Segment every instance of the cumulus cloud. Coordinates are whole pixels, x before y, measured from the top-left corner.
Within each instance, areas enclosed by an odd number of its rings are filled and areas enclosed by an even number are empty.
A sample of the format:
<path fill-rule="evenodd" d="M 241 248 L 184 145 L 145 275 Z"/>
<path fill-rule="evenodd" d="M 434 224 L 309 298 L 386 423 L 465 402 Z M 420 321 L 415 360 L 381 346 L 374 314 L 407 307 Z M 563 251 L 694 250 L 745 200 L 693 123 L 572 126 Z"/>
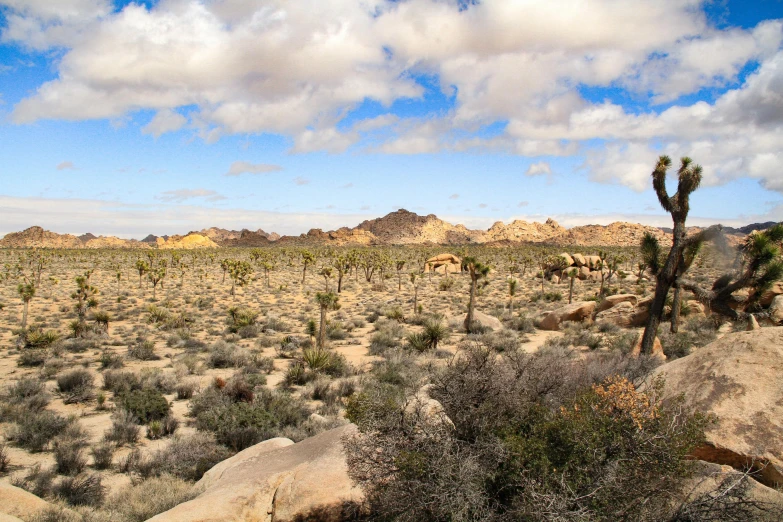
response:
<path fill-rule="evenodd" d="M 187 119 L 182 115 L 170 109 L 165 109 L 157 112 L 151 121 L 145 126 L 141 130 L 143 134 L 149 134 L 157 138 L 166 133 L 174 132 L 180 129 L 187 123 Z"/>
<path fill-rule="evenodd" d="M 200 199 L 204 201 L 213 202 L 227 199 L 224 196 L 213 190 L 205 189 L 179 189 L 177 190 L 165 191 L 155 198 L 161 201 L 179 203 L 193 199 Z"/>
<path fill-rule="evenodd" d="M 534 163 L 530 165 L 526 172 L 526 176 L 530 176 L 551 175 L 552 173 L 551 168 L 549 163 L 541 161 L 543 162 Z"/>
<path fill-rule="evenodd" d="M 281 166 L 272 164 L 255 164 L 244 161 L 236 161 L 231 164 L 228 172 L 223 175 L 228 176 L 238 176 L 242 174 L 261 174 L 275 172 L 283 170 Z"/>
<path fill-rule="evenodd" d="M 481 2 L 463 9 L 457 0 L 376 0 L 228 1 L 172 0 L 146 6 L 132 3 L 115 13 L 110 0 L 0 0 L 8 9 L 2 39 L 42 51 L 58 50 L 57 75 L 15 106 L 11 117 L 19 124 L 45 119 L 79 120 L 97 118 L 120 120 L 139 108 L 157 111 L 142 132 L 156 136 L 182 129 L 188 122 L 177 110 L 188 106 L 189 128 L 208 143 L 235 133 L 276 133 L 290 138 L 293 153 L 320 151 L 340 153 L 355 147 L 386 154 L 422 154 L 443 151 L 493 150 L 528 157 L 581 155 L 592 179 L 643 189 L 656 153 L 688 154 L 705 164 L 705 184 L 717 184 L 741 176 L 754 177 L 767 189 L 781 191 L 783 116 L 782 20 L 768 20 L 751 29 L 733 28 L 719 30 L 709 25 L 699 0 Z M 454 102 L 447 110 L 415 118 L 382 114 L 340 126 L 352 111 L 369 100 L 388 108 L 396 100 L 422 97 L 426 89 L 415 80 L 421 74 L 437 79 L 442 94 Z M 582 86 L 608 90 L 621 89 L 646 101 L 646 109 L 630 111 L 612 101 L 595 101 L 580 94 Z M 707 88 L 726 90 L 713 102 L 691 102 L 685 97 Z M 485 137 L 480 130 L 499 121 L 505 124 L 501 134 Z M 740 73 L 756 62 L 759 69 L 744 79 Z M 609 144 L 599 151 L 592 147 L 596 139 Z"/>
<path fill-rule="evenodd" d="M 74 170 L 76 169 L 75 164 L 71 161 L 63 161 L 56 166 L 57 171 L 70 170 Z"/>

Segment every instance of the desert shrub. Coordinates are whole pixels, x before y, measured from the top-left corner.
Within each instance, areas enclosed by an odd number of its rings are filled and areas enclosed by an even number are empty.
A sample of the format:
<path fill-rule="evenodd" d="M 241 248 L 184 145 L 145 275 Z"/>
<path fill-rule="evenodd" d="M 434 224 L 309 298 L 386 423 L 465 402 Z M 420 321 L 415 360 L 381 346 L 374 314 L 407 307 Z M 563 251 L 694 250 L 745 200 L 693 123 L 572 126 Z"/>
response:
<path fill-rule="evenodd" d="M 264 322 L 263 329 L 266 332 L 285 332 L 291 330 L 288 324 L 280 318 L 276 316 L 270 315 L 266 317 Z"/>
<path fill-rule="evenodd" d="M 206 363 L 212 368 L 219 368 L 242 367 L 250 361 L 250 357 L 248 353 L 245 349 L 241 348 L 234 344 L 226 342 L 222 340 L 217 340 L 210 348 Z"/>
<path fill-rule="evenodd" d="M 175 389 L 177 396 L 177 400 L 184 400 L 191 399 L 196 391 L 198 390 L 199 385 L 197 380 L 189 379 L 183 381 L 176 384 Z"/>
<path fill-rule="evenodd" d="M 447 291 L 451 289 L 453 287 L 454 283 L 454 279 L 448 276 L 441 279 L 438 285 L 438 289 L 441 291 Z"/>
<path fill-rule="evenodd" d="M 83 402 L 90 400 L 93 396 L 93 376 L 87 369 L 75 369 L 58 376 L 57 381 L 58 391 L 62 396 L 65 404 L 69 404 Z"/>
<path fill-rule="evenodd" d="M 572 346 L 586 346 L 592 350 L 598 349 L 602 345 L 603 341 L 602 337 L 590 331 L 589 327 L 580 323 L 572 323 L 567 326 L 565 333 L 565 337 L 568 343 Z"/>
<path fill-rule="evenodd" d="M 176 376 L 171 372 L 165 372 L 159 368 L 145 368 L 140 371 L 139 377 L 142 388 L 148 388 L 155 389 L 165 394 L 173 393 L 176 385 Z"/>
<path fill-rule="evenodd" d="M 373 355 L 380 355 L 390 348 L 394 348 L 400 346 L 400 339 L 393 332 L 383 330 L 385 331 L 379 331 L 373 334 L 370 340 L 369 354 Z"/>
<path fill-rule="evenodd" d="M 515 330 L 521 333 L 533 333 L 535 329 L 532 319 L 531 319 L 524 315 L 523 314 L 512 316 L 505 320 L 506 326 L 510 329 Z"/>
<path fill-rule="evenodd" d="M 389 308 L 384 312 L 384 316 L 388 319 L 393 320 L 399 322 L 405 322 L 405 317 L 404 312 L 400 306 L 394 306 Z"/>
<path fill-rule="evenodd" d="M 190 500 L 196 496 L 190 484 L 179 478 L 165 475 L 158 477 L 152 477 L 135 484 L 131 484 L 109 497 L 106 501 L 104 509 L 110 511 L 115 519 L 125 522 L 142 522 L 168 510 L 183 502 Z"/>
<path fill-rule="evenodd" d="M 24 343 L 24 348 L 47 348 L 56 343 L 63 337 L 56 330 L 45 330 L 39 326 L 33 326 L 25 332 Z"/>
<path fill-rule="evenodd" d="M 302 401 L 284 393 L 270 391 L 262 388 L 252 402 L 232 402 L 227 406 L 210 408 L 199 413 L 196 419 L 196 426 L 200 430 L 214 433 L 218 442 L 236 451 L 240 451 L 263 440 L 277 436 L 283 428 L 300 424 L 305 421 L 310 412 Z"/>
<path fill-rule="evenodd" d="M 328 339 L 333 340 L 342 340 L 347 338 L 348 334 L 342 322 L 336 321 L 329 321 L 326 326 L 326 335 Z"/>
<path fill-rule="evenodd" d="M 170 409 L 170 405 L 166 399 L 158 390 L 150 388 L 139 389 L 124 393 L 119 397 L 118 405 L 138 419 L 138 421 L 145 424 L 151 421 L 162 419 L 168 415 Z"/>
<path fill-rule="evenodd" d="M 95 469 L 102 470 L 109 469 L 112 464 L 115 446 L 107 441 L 103 441 L 91 446 L 90 451 L 93 458 L 93 466 Z"/>
<path fill-rule="evenodd" d="M 230 398 L 219 389 L 210 386 L 193 397 L 189 404 L 189 417 L 197 418 L 203 412 L 215 409 L 222 409 L 228 407 L 232 402 Z"/>
<path fill-rule="evenodd" d="M 629 354 L 632 350 L 639 336 L 639 334 L 635 332 L 629 332 L 621 331 L 615 335 L 608 337 L 607 344 L 610 350 L 617 351 L 623 354 Z"/>
<path fill-rule="evenodd" d="M 133 372 L 129 371 L 122 371 L 110 370 L 103 373 L 103 388 L 117 395 L 129 392 L 133 390 L 141 389 L 142 385 L 139 376 Z"/>
<path fill-rule="evenodd" d="M 97 506 L 102 503 L 105 495 L 105 488 L 102 484 L 101 478 L 99 474 L 91 473 L 93 474 L 83 474 L 72 477 L 64 477 L 54 486 L 53 491 L 54 495 L 62 499 L 72 506 Z"/>
<path fill-rule="evenodd" d="M 47 350 L 36 348 L 22 348 L 20 352 L 17 364 L 22 367 L 37 367 L 43 365 L 47 357 Z"/>
<path fill-rule="evenodd" d="M 147 308 L 147 318 L 146 320 L 148 324 L 163 324 L 169 319 L 171 315 L 170 311 L 164 308 L 153 305 L 149 305 Z"/>
<path fill-rule="evenodd" d="M 421 374 L 421 369 L 416 363 L 415 359 L 409 355 L 401 351 L 397 350 L 388 352 L 384 360 L 380 361 L 374 362 L 371 372 L 377 381 L 385 384 L 389 384 L 402 387 L 412 387 L 420 380 Z"/>
<path fill-rule="evenodd" d="M 117 409 L 112 415 L 112 425 L 107 431 L 104 436 L 104 440 L 112 442 L 119 446 L 125 444 L 133 444 L 138 441 L 140 429 L 138 425 L 138 419 L 131 413 L 123 409 Z"/>
<path fill-rule="evenodd" d="M 80 440 L 68 439 L 55 441 L 53 454 L 55 461 L 55 469 L 57 473 L 67 475 L 76 475 L 82 472 L 85 468 L 87 463 L 84 446 L 84 441 Z"/>
<path fill-rule="evenodd" d="M 53 470 L 43 468 L 40 464 L 36 464 L 29 469 L 25 475 L 15 477 L 11 482 L 15 486 L 23 489 L 37 496 L 42 498 L 51 496 L 56 475 Z"/>
<path fill-rule="evenodd" d="M 420 332 L 415 332 L 407 335 L 406 338 L 406 343 L 405 347 L 410 350 L 421 352 L 426 351 L 429 347 L 427 337 L 424 333 Z"/>
<path fill-rule="evenodd" d="M 161 358 L 155 352 L 155 345 L 154 341 L 148 340 L 143 340 L 134 344 L 128 348 L 128 356 L 134 359 L 145 361 L 158 360 Z"/>
<path fill-rule="evenodd" d="M 475 340 L 489 347 L 498 352 L 513 351 L 519 348 L 520 343 L 518 338 L 514 332 L 510 330 L 501 330 L 497 332 L 486 333 L 476 336 L 471 335 L 470 337 L 475 337 Z"/>
<path fill-rule="evenodd" d="M 302 346 L 306 343 L 294 336 L 285 336 L 280 342 L 276 349 L 277 356 L 283 358 L 293 358 L 296 354 L 301 346 Z M 308 339 L 308 344 L 313 345 L 309 341 Z"/>
<path fill-rule="evenodd" d="M 296 385 L 303 385 L 313 380 L 317 377 L 317 373 L 308 370 L 304 363 L 300 361 L 296 361 L 289 365 L 284 376 L 283 383 L 284 386 L 288 387 Z"/>
<path fill-rule="evenodd" d="M 228 311 L 228 328 L 231 333 L 238 333 L 242 328 L 254 327 L 257 319 L 260 314 L 256 311 L 248 308 L 243 308 L 231 307 Z"/>
<path fill-rule="evenodd" d="M 118 369 L 124 367 L 124 362 L 122 356 L 116 354 L 110 350 L 103 350 L 100 357 L 99 361 L 102 369 Z"/>
<path fill-rule="evenodd" d="M 9 439 L 13 441 L 19 446 L 33 452 L 39 452 L 44 450 L 53 439 L 64 431 L 71 421 L 53 412 L 46 410 L 35 412 L 31 412 L 21 416 L 17 419 L 16 424 L 10 431 L 9 435 Z"/>
<path fill-rule="evenodd" d="M 267 374 L 271 374 L 275 369 L 274 364 L 274 359 L 271 357 L 257 355 L 253 360 L 253 365 L 258 372 Z"/>
<path fill-rule="evenodd" d="M 199 480 L 204 473 L 223 460 L 227 459 L 230 455 L 229 451 L 223 446 L 217 443 L 211 435 L 202 432 L 199 432 L 186 436 L 175 435 L 168 446 L 154 453 L 152 460 L 157 463 L 156 473 L 164 474 L 170 474 L 184 480 L 193 481 Z"/>
<path fill-rule="evenodd" d="M 21 415 L 25 415 L 42 411 L 49 404 L 49 396 L 46 390 L 44 382 L 39 379 L 31 377 L 24 377 L 10 385 L 3 395 L 0 404 L 0 421 L 14 421 Z"/>
<path fill-rule="evenodd" d="M 373 385 L 349 399 L 347 417 L 356 423 L 362 435 L 346 443 L 350 474 L 365 489 L 373 516 L 385 520 L 435 521 L 446 520 L 624 520 L 632 511 L 634 520 L 665 520 L 672 507 L 672 496 L 679 492 L 692 470 L 687 453 L 702 440 L 707 419 L 687 413 L 679 401 L 661 402 L 661 380 L 642 393 L 627 380 L 616 376 L 593 386 L 569 381 L 582 364 L 576 359 L 547 354 L 497 353 L 478 345 L 431 375 L 430 395 L 441 403 L 449 420 L 409 407 L 397 387 Z"/>

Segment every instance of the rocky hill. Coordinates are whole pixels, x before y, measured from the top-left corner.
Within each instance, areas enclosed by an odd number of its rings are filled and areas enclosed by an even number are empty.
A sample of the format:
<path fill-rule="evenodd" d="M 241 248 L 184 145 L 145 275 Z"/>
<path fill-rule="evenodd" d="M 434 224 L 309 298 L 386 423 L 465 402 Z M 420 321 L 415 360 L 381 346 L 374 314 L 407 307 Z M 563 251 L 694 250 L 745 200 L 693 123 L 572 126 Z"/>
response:
<path fill-rule="evenodd" d="M 645 233 L 649 232 L 656 236 L 661 242 L 665 242 L 669 236 L 659 228 L 624 222 L 615 222 L 605 226 L 595 225 L 577 226 L 563 232 L 552 238 L 549 242 L 560 245 L 589 246 L 638 246 Z"/>
<path fill-rule="evenodd" d="M 297 246 L 318 245 L 348 246 L 391 245 L 453 245 L 482 244 L 497 246 L 532 243 L 565 246 L 638 246 L 645 233 L 651 233 L 664 243 L 670 240 L 670 233 L 665 229 L 618 221 L 607 225 L 586 225 L 566 229 L 550 218 L 543 223 L 518 220 L 505 224 L 499 221 L 486 230 L 475 230 L 443 221 L 433 214 L 423 216 L 401 209 L 385 216 L 363 222 L 354 228 L 344 227 L 330 231 L 315 228 L 298 236 L 281 236 L 259 229 L 255 231 L 244 229 L 240 231 L 212 227 L 180 236 L 156 236 L 151 234 L 140 241 L 99 236 L 89 233 L 79 236 L 49 232 L 39 227 L 32 227 L 21 232 L 11 233 L 0 241 L 0 248 L 145 248 L 149 247 L 168 248 L 264 247 L 273 244 Z M 762 223 L 734 229 L 726 227 L 727 237 L 731 244 L 737 244 L 750 232 L 767 228 L 773 223 Z M 699 232 L 699 227 L 689 227 L 689 233 Z"/>
<path fill-rule="evenodd" d="M 174 235 L 169 237 L 168 239 L 158 238 L 156 242 L 158 249 L 192 249 L 213 248 L 217 248 L 220 246 L 206 236 L 196 233 L 190 233 L 184 236 Z"/>

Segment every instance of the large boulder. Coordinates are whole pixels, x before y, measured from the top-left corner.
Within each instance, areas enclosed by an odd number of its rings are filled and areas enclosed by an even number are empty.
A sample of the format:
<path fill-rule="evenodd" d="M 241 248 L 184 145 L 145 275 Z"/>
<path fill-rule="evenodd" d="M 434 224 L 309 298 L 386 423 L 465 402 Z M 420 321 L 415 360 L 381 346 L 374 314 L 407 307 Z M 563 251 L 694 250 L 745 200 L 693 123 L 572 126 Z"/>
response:
<path fill-rule="evenodd" d="M 0 511 L 6 516 L 27 519 L 38 513 L 53 507 L 50 503 L 31 493 L 15 486 L 4 482 L 0 482 Z M 13 518 L 7 518 L 7 520 L 13 520 Z"/>
<path fill-rule="evenodd" d="M 731 333 L 689 355 L 658 368 L 655 372 L 666 378 L 666 392 L 669 397 L 684 393 L 687 406 L 699 411 L 716 416 L 718 422 L 706 429 L 706 443 L 692 452 L 696 458 L 741 469 L 752 466 L 759 469 L 759 480 L 768 486 L 783 485 L 783 387 L 781 379 L 783 372 L 783 327 L 770 327 L 747 332 Z"/>
<path fill-rule="evenodd" d="M 596 311 L 598 313 L 611 308 L 621 303 L 630 303 L 633 309 L 638 303 L 638 297 L 633 294 L 618 294 L 616 295 L 608 296 L 598 304 Z"/>
<path fill-rule="evenodd" d="M 779 296 L 775 296 L 771 302 L 768 310 L 770 315 L 769 316 L 770 321 L 775 324 L 779 324 L 783 323 L 783 295 Z"/>
<path fill-rule="evenodd" d="M 217 477 L 211 477 L 199 486 L 205 489 L 194 499 L 179 505 L 149 520 L 156 522 L 215 522 L 242 521 L 286 522 L 298 520 L 340 521 L 345 504 L 362 501 L 363 495 L 348 476 L 346 458 L 341 438 L 356 433 L 356 427 L 350 424 L 320 434 L 293 445 L 285 445 L 266 451 L 248 453 L 246 457 L 235 459 L 232 465 L 223 467 Z"/>
<path fill-rule="evenodd" d="M 425 263 L 425 272 L 433 271 L 446 274 L 460 272 L 461 268 L 461 259 L 454 255 L 445 253 L 435 256 L 429 259 Z"/>
<path fill-rule="evenodd" d="M 694 465 L 694 474 L 684 485 L 682 489 L 683 496 L 682 500 L 690 502 L 696 502 L 713 492 L 723 490 L 747 480 L 747 488 L 744 494 L 746 499 L 752 502 L 757 503 L 772 509 L 776 509 L 778 513 L 783 513 L 783 493 L 752 480 L 743 479 L 744 474 L 728 466 L 697 460 Z M 760 509 L 757 515 L 762 515 L 761 519 L 764 520 L 763 513 Z"/>
<path fill-rule="evenodd" d="M 613 323 L 619 326 L 626 327 L 630 327 L 635 313 L 635 309 L 632 303 L 627 301 L 623 301 L 616 305 L 598 312 L 595 317 L 595 321 L 608 322 Z"/>
<path fill-rule="evenodd" d="M 581 254 L 573 254 L 572 257 L 576 266 L 578 267 L 582 267 L 586 265 L 586 261 L 584 256 Z"/>
<path fill-rule="evenodd" d="M 289 446 L 295 443 L 287 438 L 273 438 L 254 445 L 219 463 L 206 472 L 196 485 L 201 490 L 205 490 L 216 484 L 223 476 L 226 472 L 242 462 L 256 460 L 263 455 L 281 448 Z"/>
<path fill-rule="evenodd" d="M 585 280 L 589 278 L 590 274 L 590 269 L 586 266 L 580 266 L 579 271 L 578 278 L 581 280 Z"/>
<path fill-rule="evenodd" d="M 574 260 L 569 254 L 565 253 L 562 253 L 558 256 L 563 259 L 565 267 L 569 267 L 574 265 Z"/>
<path fill-rule="evenodd" d="M 569 321 L 574 322 L 582 322 L 586 320 L 591 320 L 596 306 L 596 301 L 583 301 L 564 306 L 550 313 L 543 319 L 539 325 L 539 329 L 555 331 L 559 329 L 561 323 Z"/>
<path fill-rule="evenodd" d="M 479 324 L 483 327 L 493 330 L 499 330 L 503 328 L 502 322 L 497 318 L 474 309 L 473 322 Z M 463 324 L 468 314 L 463 314 L 449 322 L 461 325 Z"/>
<path fill-rule="evenodd" d="M 601 258 L 598 256 L 584 256 L 585 260 L 587 266 L 592 270 L 596 269 L 601 263 Z"/>
<path fill-rule="evenodd" d="M 779 281 L 774 283 L 773 283 L 771 287 L 766 291 L 762 295 L 759 302 L 762 306 L 769 306 L 776 296 L 783 295 L 783 281 Z"/>

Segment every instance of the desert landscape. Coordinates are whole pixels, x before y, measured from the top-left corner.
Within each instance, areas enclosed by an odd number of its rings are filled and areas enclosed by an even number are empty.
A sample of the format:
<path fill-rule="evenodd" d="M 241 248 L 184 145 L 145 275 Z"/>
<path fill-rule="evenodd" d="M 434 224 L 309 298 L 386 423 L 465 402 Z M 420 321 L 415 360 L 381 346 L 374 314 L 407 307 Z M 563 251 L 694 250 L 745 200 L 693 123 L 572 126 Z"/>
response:
<path fill-rule="evenodd" d="M 481 354 L 539 366 L 539 379 L 553 379 L 555 371 L 566 388 L 622 377 L 631 386 L 651 386 L 651 376 L 666 370 L 683 382 L 667 394 L 694 389 L 686 404 L 717 417 L 718 426 L 704 424 L 708 437 L 689 450 L 699 459 L 698 474 L 718 485 L 742 484 L 744 502 L 775 519 L 781 495 L 780 406 L 775 390 L 780 363 L 783 283 L 768 286 L 758 305 L 771 312 L 755 328 L 712 312 L 693 295 L 682 295 L 678 332 L 662 325 L 651 353 L 639 353 L 657 280 L 637 245 L 646 234 L 667 245 L 672 235 L 662 230 L 624 223 L 567 230 L 553 222 L 496 224 L 487 231 L 474 231 L 402 210 L 353 228 L 291 237 L 213 229 L 173 237 L 128 241 L 105 237 L 60 235 L 35 227 L 0 239 L 3 273 L 0 371 L 6 384 L 2 397 L 2 481 L 8 514 L 26 520 L 144 520 L 173 507 L 154 520 L 254 520 L 244 513 L 275 513 L 271 520 L 359 519 L 364 515 L 360 462 L 365 455 L 339 446 L 364 422 L 356 401 L 379 400 L 371 392 L 402 398 L 403 409 L 422 422 L 440 425 L 454 404 L 440 403 L 426 392 L 456 367 Z M 735 261 L 716 248 L 707 245 L 689 271 L 697 281 L 713 281 Z M 725 381 L 699 374 L 696 365 L 719 366 L 721 350 L 733 351 L 736 343 L 749 343 L 748 363 L 722 367 Z M 277 455 L 286 462 L 273 481 L 288 480 L 285 492 L 265 486 L 264 452 L 284 452 Z M 736 247 L 770 229 L 764 223 L 725 235 Z M 758 397 L 731 388 L 747 371 L 753 371 Z M 747 403 L 742 411 L 726 408 L 724 393 Z M 317 455 L 303 458 L 296 451 L 314 443 Z M 473 282 L 473 324 L 465 327 Z M 238 467 L 243 481 L 216 469 Z M 694 501 L 680 483 L 679 499 Z M 767 372 L 749 369 L 764 362 Z M 663 319 L 673 315 L 670 300 Z"/>
<path fill-rule="evenodd" d="M 783 10 L 776 0 L 0 0 L 0 522 L 783 522 Z"/>

